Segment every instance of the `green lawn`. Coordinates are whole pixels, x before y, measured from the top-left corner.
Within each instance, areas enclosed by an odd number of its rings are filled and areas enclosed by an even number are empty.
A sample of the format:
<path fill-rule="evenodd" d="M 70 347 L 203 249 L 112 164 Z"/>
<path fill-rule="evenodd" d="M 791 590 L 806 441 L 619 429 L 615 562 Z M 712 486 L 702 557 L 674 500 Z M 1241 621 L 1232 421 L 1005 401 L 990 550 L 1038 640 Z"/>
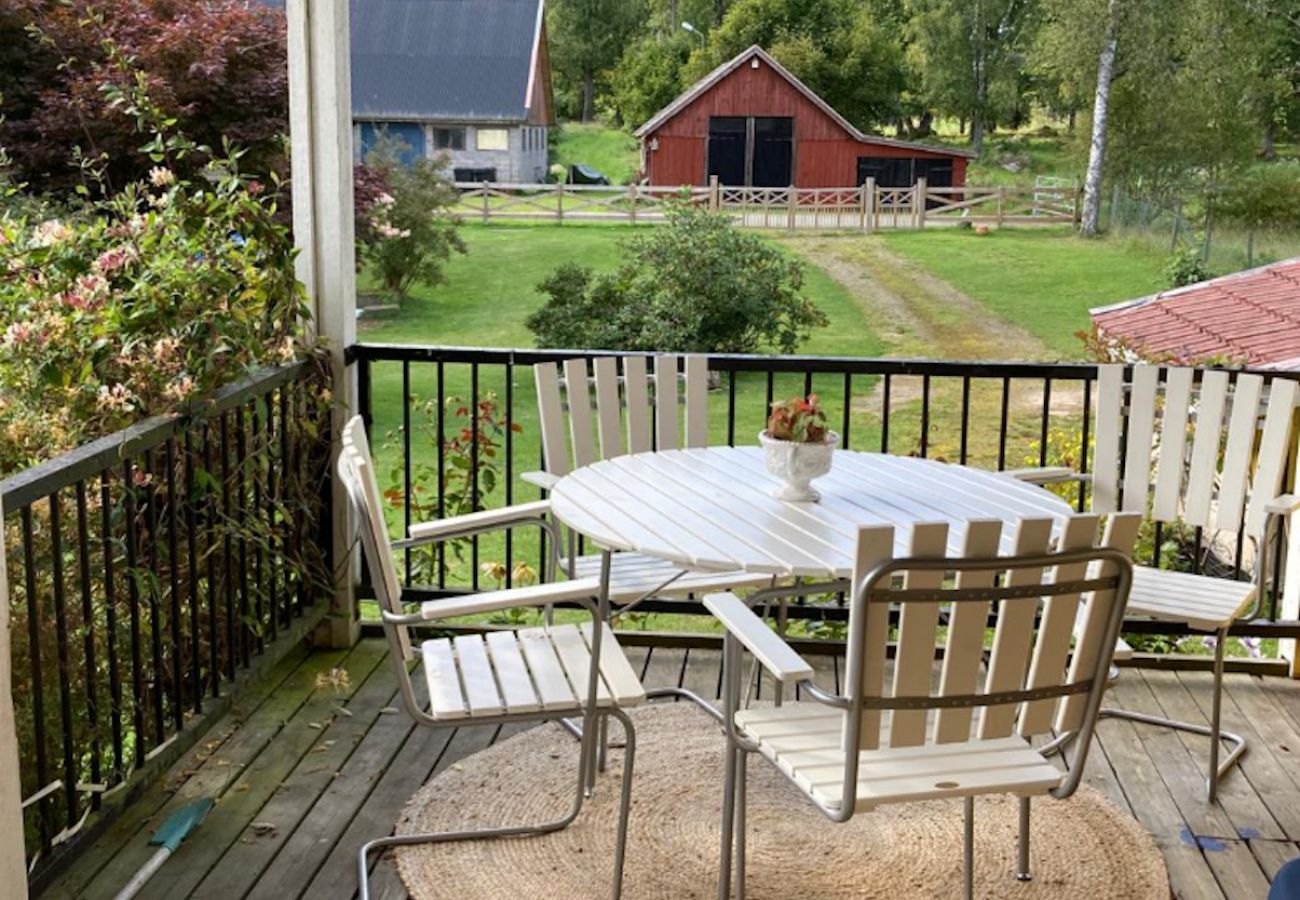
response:
<path fill-rule="evenodd" d="M 631 181 L 639 166 L 639 145 L 636 139 L 626 131 L 609 127 L 598 123 L 566 123 L 559 127 L 552 154 L 552 162 L 564 165 L 583 164 L 596 168 L 605 174 L 613 184 L 626 184 Z"/>
<path fill-rule="evenodd" d="M 910 259 L 978 301 L 999 316 L 1020 325 L 1060 353 L 1062 358 L 1079 358 L 1082 348 L 1075 332 L 1089 328 L 1089 308 L 1144 296 L 1167 287 L 1164 257 L 1132 242 L 1081 239 L 1062 229 L 1005 229 L 979 236 L 970 230 L 897 231 L 881 233 L 888 248 Z M 1010 359 L 1015 357 L 1015 348 L 1007 348 Z"/>

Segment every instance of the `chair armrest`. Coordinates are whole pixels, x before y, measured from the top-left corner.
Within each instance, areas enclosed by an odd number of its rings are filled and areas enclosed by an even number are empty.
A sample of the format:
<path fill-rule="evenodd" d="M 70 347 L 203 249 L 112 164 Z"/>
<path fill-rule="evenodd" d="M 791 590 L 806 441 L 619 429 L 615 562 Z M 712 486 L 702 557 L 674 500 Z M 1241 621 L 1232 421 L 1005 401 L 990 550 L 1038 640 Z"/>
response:
<path fill-rule="evenodd" d="M 531 471 L 521 473 L 520 478 L 525 482 L 549 491 L 558 483 L 561 477 L 545 471 Z"/>
<path fill-rule="evenodd" d="M 409 539 L 394 542 L 394 548 L 402 549 L 512 526 L 518 524 L 535 522 L 551 511 L 548 499 L 496 509 L 486 510 L 409 526 Z"/>
<path fill-rule="evenodd" d="M 1038 485 L 1075 481 L 1086 482 L 1091 480 L 1091 476 L 1085 473 L 1078 473 L 1068 467 L 1062 466 L 1049 466 L 1012 469 L 1004 470 L 1000 473 L 1021 481 Z"/>
<path fill-rule="evenodd" d="M 1265 513 L 1270 516 L 1288 516 L 1300 509 L 1300 495 L 1292 494 L 1283 494 L 1276 497 L 1265 505 Z"/>
<path fill-rule="evenodd" d="M 745 604 L 729 591 L 707 595 L 704 599 L 705 606 L 719 621 L 778 681 L 789 684 L 812 679 L 815 672 L 806 661 L 777 635 Z"/>
<path fill-rule="evenodd" d="M 426 621 L 486 613 L 521 607 L 530 607 L 577 600 L 590 600 L 599 596 L 600 584 L 598 579 L 590 578 L 543 584 L 526 587 L 494 591 L 428 601 L 421 604 L 421 618 Z"/>

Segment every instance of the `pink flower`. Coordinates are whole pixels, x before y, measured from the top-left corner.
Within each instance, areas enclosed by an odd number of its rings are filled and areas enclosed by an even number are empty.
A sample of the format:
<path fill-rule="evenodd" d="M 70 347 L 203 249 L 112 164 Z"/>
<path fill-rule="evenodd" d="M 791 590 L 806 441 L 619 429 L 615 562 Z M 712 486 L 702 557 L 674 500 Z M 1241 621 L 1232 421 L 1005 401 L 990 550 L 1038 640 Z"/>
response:
<path fill-rule="evenodd" d="M 256 197 L 263 193 L 265 189 L 263 183 L 257 180 L 252 180 L 246 185 L 247 192 L 252 196 Z"/>
<path fill-rule="evenodd" d="M 165 396 L 176 402 L 183 402 L 193 394 L 195 389 L 195 383 L 193 378 L 189 375 L 185 374 L 171 383 L 164 391 Z"/>
<path fill-rule="evenodd" d="M 128 247 L 119 247 L 106 250 L 96 259 L 93 265 L 97 271 L 106 274 L 123 267 L 134 259 L 134 250 Z"/>
<path fill-rule="evenodd" d="M 41 223 L 35 229 L 32 242 L 35 247 L 48 247 L 68 239 L 72 234 L 71 229 L 55 218 Z"/>
<path fill-rule="evenodd" d="M 162 167 L 153 167 L 149 173 L 149 179 L 152 185 L 160 188 L 168 186 L 175 182 L 175 174 L 169 169 Z"/>
<path fill-rule="evenodd" d="M 31 324 L 26 322 L 20 322 L 9 325 L 0 341 L 7 347 L 19 346 L 27 342 L 33 337 L 35 330 Z"/>
<path fill-rule="evenodd" d="M 375 198 L 375 204 L 381 206 L 392 206 L 395 202 L 395 198 L 390 194 L 386 192 L 382 192 Z"/>
<path fill-rule="evenodd" d="M 133 397 L 129 389 L 120 382 L 111 387 L 104 385 L 100 387 L 97 396 L 97 402 L 100 408 L 107 411 L 130 411 L 133 407 Z"/>

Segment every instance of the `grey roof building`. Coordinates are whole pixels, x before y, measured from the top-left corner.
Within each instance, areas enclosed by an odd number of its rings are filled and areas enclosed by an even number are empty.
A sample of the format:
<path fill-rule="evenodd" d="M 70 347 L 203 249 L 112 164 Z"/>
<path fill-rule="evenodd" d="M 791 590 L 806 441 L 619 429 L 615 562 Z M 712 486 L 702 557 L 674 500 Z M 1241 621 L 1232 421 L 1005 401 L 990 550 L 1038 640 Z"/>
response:
<path fill-rule="evenodd" d="M 544 18 L 544 0 L 351 0 L 352 96 L 355 147 L 362 159 L 383 133 L 406 144 L 405 159 L 447 152 L 458 181 L 538 181 L 546 174 L 548 132 L 555 119 Z M 265 0 L 270 5 L 282 7 L 285 0 Z"/>

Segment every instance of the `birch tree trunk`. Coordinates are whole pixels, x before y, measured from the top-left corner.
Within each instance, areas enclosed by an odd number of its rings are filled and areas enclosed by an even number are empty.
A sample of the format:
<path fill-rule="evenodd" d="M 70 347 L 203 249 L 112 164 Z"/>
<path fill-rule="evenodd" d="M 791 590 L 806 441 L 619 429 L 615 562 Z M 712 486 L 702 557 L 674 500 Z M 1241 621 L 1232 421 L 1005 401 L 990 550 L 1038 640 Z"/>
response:
<path fill-rule="evenodd" d="M 3 508 L 0 506 L 0 883 L 8 885 L 3 896 L 21 900 L 27 897 L 27 877 L 18 746 L 12 695 L 12 680 L 9 632 L 9 602 L 6 572 L 5 549 L 3 543 Z"/>
<path fill-rule="evenodd" d="M 1099 59 L 1089 158 L 1085 180 L 1085 193 L 1081 229 L 1083 235 L 1091 237 L 1099 233 L 1100 201 L 1107 136 L 1110 92 L 1117 47 L 1117 29 L 1121 0 L 1109 0 L 1105 35 Z"/>

